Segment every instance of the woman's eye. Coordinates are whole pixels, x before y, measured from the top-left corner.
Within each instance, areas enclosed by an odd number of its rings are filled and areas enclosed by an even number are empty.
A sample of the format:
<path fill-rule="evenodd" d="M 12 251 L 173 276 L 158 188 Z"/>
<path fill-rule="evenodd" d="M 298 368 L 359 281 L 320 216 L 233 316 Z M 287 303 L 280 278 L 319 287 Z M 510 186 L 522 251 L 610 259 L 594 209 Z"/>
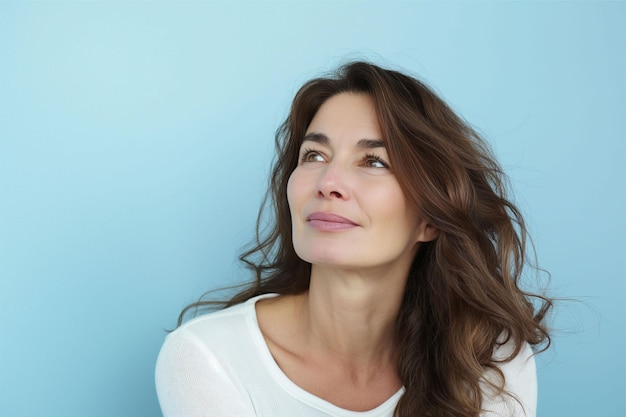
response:
<path fill-rule="evenodd" d="M 365 161 L 365 165 L 368 167 L 379 168 L 389 168 L 388 164 L 385 162 L 379 157 L 375 155 L 366 155 Z"/>
<path fill-rule="evenodd" d="M 309 149 L 307 149 L 302 153 L 301 162 L 323 162 L 324 160 L 323 156 L 317 151 Z"/>

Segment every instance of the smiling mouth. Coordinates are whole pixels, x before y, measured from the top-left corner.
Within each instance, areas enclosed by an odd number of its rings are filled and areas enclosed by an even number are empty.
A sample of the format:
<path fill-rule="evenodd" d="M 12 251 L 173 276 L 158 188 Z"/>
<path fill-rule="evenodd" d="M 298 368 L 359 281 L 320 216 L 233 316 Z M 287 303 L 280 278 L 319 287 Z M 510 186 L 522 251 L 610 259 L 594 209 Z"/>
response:
<path fill-rule="evenodd" d="M 339 231 L 348 230 L 357 227 L 358 225 L 350 219 L 331 213 L 315 212 L 307 217 L 308 224 L 314 229 L 322 231 Z"/>

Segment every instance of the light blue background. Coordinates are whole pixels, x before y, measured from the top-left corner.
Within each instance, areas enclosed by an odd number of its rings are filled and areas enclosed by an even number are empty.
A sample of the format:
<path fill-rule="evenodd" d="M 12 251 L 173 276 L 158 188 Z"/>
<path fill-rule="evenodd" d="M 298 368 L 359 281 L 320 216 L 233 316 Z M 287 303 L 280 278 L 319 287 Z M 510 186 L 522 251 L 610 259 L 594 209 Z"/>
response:
<path fill-rule="evenodd" d="M 551 294 L 579 300 L 560 304 L 554 314 L 554 347 L 539 359 L 539 416 L 625 416 L 625 11 L 624 2 L 345 2 L 0 3 L 0 414 L 6 416 L 120 417 L 159 415 L 153 383 L 153 366 L 166 329 L 173 327 L 179 310 L 208 289 L 226 285 L 246 277 L 235 261 L 238 250 L 250 238 L 273 150 L 273 134 L 299 84 L 349 58 L 364 57 L 413 72 L 427 81 L 490 140 L 511 178 L 516 196 L 534 236 L 540 264 L 552 273 Z"/>

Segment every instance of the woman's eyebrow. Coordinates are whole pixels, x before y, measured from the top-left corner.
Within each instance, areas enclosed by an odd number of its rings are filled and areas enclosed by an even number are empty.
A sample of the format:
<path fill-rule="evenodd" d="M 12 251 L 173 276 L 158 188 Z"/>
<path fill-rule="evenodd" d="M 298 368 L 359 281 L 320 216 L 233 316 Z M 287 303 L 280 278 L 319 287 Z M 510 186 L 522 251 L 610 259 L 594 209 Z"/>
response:
<path fill-rule="evenodd" d="M 309 133 L 304 136 L 303 141 L 310 141 L 315 142 L 319 144 L 326 145 L 328 145 L 330 142 L 329 138 L 325 135 L 321 133 Z"/>
<path fill-rule="evenodd" d="M 382 140 L 378 139 L 362 139 L 357 142 L 357 147 L 367 149 L 384 148 L 385 146 L 384 142 Z"/>
<path fill-rule="evenodd" d="M 356 147 L 366 149 L 384 148 L 385 146 L 384 141 L 379 139 L 362 139 L 357 142 Z M 306 141 L 310 141 L 318 143 L 323 145 L 327 145 L 330 143 L 330 139 L 324 134 L 320 133 L 309 133 L 303 138 L 303 142 Z"/>

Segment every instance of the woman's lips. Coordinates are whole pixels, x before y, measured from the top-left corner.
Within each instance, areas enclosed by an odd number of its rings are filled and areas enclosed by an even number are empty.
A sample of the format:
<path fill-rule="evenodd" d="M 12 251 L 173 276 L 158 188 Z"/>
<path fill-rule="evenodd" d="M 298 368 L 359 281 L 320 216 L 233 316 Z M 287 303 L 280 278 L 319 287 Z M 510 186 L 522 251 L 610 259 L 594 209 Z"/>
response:
<path fill-rule="evenodd" d="M 332 213 L 318 212 L 310 214 L 307 218 L 308 224 L 316 230 L 325 231 L 339 231 L 348 230 L 357 227 L 358 225 L 349 219 Z"/>

